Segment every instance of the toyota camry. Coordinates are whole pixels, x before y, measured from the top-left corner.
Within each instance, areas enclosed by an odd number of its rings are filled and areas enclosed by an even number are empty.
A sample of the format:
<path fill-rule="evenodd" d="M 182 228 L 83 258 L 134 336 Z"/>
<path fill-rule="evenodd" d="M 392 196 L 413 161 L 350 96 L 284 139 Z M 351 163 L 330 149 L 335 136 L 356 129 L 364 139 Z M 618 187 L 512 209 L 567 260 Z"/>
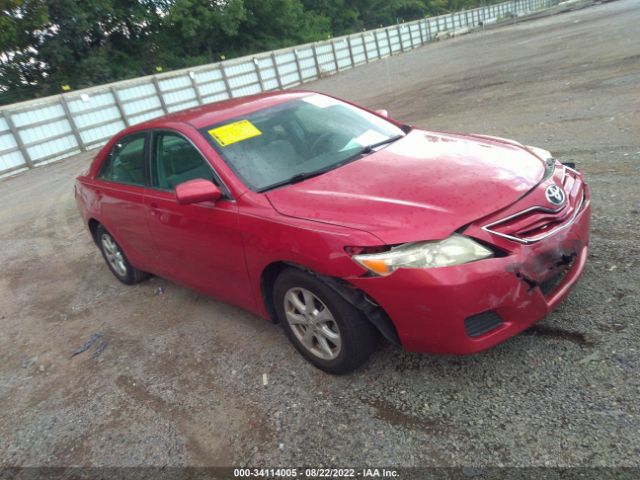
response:
<path fill-rule="evenodd" d="M 573 164 L 561 164 L 548 151 L 498 137 L 429 131 L 391 119 L 386 111 L 372 111 L 329 96 L 311 92 L 289 91 L 233 99 L 171 114 L 124 129 L 98 153 L 88 170 L 76 179 L 75 195 L 83 220 L 114 276 L 125 284 L 135 284 L 155 274 L 243 308 L 282 327 L 295 348 L 315 366 L 334 374 L 349 372 L 367 360 L 381 337 L 410 351 L 449 354 L 468 354 L 488 349 L 540 321 L 563 301 L 582 273 L 587 256 L 590 215 L 589 189 Z"/>

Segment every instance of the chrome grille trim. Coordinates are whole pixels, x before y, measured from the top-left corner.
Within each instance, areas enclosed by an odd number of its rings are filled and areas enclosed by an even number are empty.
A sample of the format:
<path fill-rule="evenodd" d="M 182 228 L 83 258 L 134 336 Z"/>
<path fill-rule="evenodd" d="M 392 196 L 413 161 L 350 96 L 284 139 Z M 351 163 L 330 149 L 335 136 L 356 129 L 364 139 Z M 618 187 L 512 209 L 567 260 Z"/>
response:
<path fill-rule="evenodd" d="M 523 244 L 532 244 L 544 239 L 572 225 L 580 212 L 581 212 L 585 199 L 584 190 L 579 202 L 576 207 L 574 212 L 569 220 L 545 233 L 529 239 L 524 239 L 492 230 L 491 227 L 501 224 L 531 211 L 540 211 L 546 213 L 559 213 L 564 207 L 564 206 L 555 210 L 537 206 L 531 207 L 494 222 L 481 227 L 481 229 L 491 234 L 495 235 Z"/>

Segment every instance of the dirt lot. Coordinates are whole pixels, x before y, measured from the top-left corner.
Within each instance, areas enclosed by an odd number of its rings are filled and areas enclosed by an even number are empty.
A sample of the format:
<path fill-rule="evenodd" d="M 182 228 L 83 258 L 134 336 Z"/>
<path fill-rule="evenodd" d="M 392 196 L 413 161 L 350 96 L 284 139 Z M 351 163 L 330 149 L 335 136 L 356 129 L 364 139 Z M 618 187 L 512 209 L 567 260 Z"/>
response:
<path fill-rule="evenodd" d="M 640 214 L 640 9 L 636 0 L 621 1 L 452 39 L 310 84 L 309 88 L 337 94 L 375 108 L 388 108 L 394 117 L 426 128 L 500 135 L 547 148 L 564 161 L 576 161 L 591 184 L 594 210 L 591 253 L 583 279 L 563 306 L 535 328 L 490 351 L 469 358 L 412 355 L 384 344 L 365 368 L 347 377 L 331 377 L 309 366 L 288 343 L 279 328 L 242 311 L 156 278 L 135 287 L 124 287 L 112 277 L 78 217 L 71 192 L 73 178 L 90 160 L 87 154 L 0 181 L 0 465 L 418 465 L 638 465 L 640 456 L 640 332 L 640 287 L 638 233 Z M 71 354 L 96 332 L 103 335 L 90 350 L 71 358 Z M 102 339 L 107 347 L 95 353 Z"/>

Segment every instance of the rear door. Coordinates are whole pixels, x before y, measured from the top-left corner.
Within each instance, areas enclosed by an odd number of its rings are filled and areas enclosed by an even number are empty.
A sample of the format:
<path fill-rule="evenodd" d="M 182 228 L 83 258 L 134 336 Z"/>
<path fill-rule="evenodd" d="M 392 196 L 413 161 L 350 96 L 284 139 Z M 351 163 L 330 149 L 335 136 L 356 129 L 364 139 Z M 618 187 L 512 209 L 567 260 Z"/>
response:
<path fill-rule="evenodd" d="M 198 149 L 182 133 L 166 130 L 153 131 L 151 142 L 150 188 L 145 195 L 145 204 L 147 208 L 147 224 L 157 250 L 161 274 L 196 289 L 229 302 L 245 306 L 254 301 L 249 284 L 244 258 L 243 239 L 238 227 L 237 205 L 209 163 Z M 178 184 L 197 178 L 207 179 L 218 185 L 224 196 L 216 202 L 205 202 L 187 205 L 177 204 L 174 191 Z"/>
<path fill-rule="evenodd" d="M 143 195 L 147 184 L 146 159 L 149 132 L 138 132 L 123 137 L 116 142 L 102 164 L 93 188 L 100 205 L 100 220 L 118 242 L 132 264 L 137 268 L 145 270 L 150 268 L 151 250 L 152 245 L 149 240 L 149 234 L 146 223 L 146 212 Z"/>

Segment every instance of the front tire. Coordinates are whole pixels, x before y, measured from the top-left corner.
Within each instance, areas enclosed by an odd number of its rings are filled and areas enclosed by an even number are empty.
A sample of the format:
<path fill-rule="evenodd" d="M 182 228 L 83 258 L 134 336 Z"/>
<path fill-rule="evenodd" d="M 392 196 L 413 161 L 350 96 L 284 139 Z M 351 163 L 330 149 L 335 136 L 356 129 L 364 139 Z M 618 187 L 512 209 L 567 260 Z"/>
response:
<path fill-rule="evenodd" d="M 367 360 L 377 345 L 378 332 L 362 313 L 319 279 L 310 274 L 295 268 L 289 268 L 281 273 L 276 280 L 273 294 L 277 316 L 286 334 L 295 347 L 310 363 L 331 374 L 344 374 L 356 369 Z"/>
<path fill-rule="evenodd" d="M 96 241 L 109 268 L 116 278 L 123 283 L 127 285 L 131 285 L 136 284 L 148 278 L 149 274 L 136 269 L 132 266 L 121 248 L 108 231 L 100 224 L 96 229 Z"/>

